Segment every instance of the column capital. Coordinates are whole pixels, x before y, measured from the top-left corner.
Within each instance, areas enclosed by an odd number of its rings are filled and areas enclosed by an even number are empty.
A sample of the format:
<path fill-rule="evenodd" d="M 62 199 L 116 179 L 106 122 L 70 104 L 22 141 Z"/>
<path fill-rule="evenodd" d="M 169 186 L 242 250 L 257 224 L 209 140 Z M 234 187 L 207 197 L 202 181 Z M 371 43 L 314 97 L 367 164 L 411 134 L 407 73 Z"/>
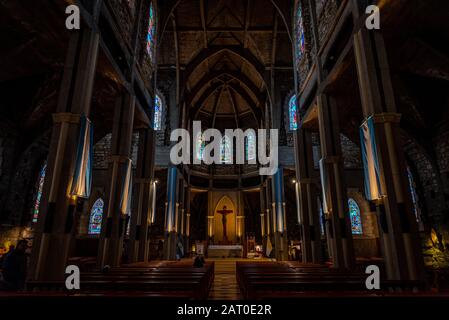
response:
<path fill-rule="evenodd" d="M 399 123 L 402 115 L 399 113 L 380 113 L 378 114 L 371 115 L 375 123 Z"/>
<path fill-rule="evenodd" d="M 78 124 L 80 120 L 81 116 L 80 114 L 68 113 L 54 113 L 53 115 L 52 113 L 53 122 L 56 123 L 65 123 Z"/>

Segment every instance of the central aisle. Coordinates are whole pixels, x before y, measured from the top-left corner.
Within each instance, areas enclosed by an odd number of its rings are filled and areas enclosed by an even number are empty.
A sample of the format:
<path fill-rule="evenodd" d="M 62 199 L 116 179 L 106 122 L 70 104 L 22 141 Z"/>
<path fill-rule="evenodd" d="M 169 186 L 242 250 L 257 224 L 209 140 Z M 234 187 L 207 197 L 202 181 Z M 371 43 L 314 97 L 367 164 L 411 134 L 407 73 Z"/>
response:
<path fill-rule="evenodd" d="M 242 299 L 238 285 L 236 279 L 236 261 L 242 260 L 244 259 L 208 259 L 207 261 L 215 261 L 215 276 L 213 285 L 209 294 L 209 299 L 214 300 L 237 300 Z"/>
<path fill-rule="evenodd" d="M 261 262 L 269 260 L 265 258 L 263 259 L 255 259 L 233 258 L 210 258 L 206 260 L 215 262 L 215 273 L 214 282 L 210 291 L 208 299 L 213 300 L 239 300 L 243 298 L 240 291 L 236 278 L 236 261 L 242 261 Z"/>

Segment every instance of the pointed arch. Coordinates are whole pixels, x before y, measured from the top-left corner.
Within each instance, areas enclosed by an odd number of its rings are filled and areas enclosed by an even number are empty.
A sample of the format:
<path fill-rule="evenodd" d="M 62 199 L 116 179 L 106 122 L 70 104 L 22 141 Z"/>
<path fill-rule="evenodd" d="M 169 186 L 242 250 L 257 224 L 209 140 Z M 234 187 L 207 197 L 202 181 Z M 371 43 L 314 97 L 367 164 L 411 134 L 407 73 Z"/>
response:
<path fill-rule="evenodd" d="M 415 218 L 418 223 L 421 222 L 421 209 L 419 203 L 419 198 L 416 189 L 416 184 L 413 175 L 412 171 L 409 165 L 406 166 L 408 182 L 409 186 L 409 190 L 411 197 L 413 207 L 413 211 L 415 216 Z"/>
<path fill-rule="evenodd" d="M 293 131 L 298 129 L 298 120 L 297 103 L 297 99 L 295 94 L 293 94 L 290 99 L 289 102 L 288 107 L 289 113 L 289 130 Z"/>
<path fill-rule="evenodd" d="M 155 9 L 153 4 L 153 0 L 150 3 L 148 15 L 148 25 L 147 38 L 147 42 L 146 49 L 152 63 L 153 62 L 154 64 L 155 58 L 156 36 L 156 14 Z"/>
<path fill-rule="evenodd" d="M 164 108 L 163 102 L 161 98 L 157 93 L 155 96 L 154 108 L 153 121 L 153 129 L 156 130 L 161 130 L 162 128 L 162 118 L 163 106 Z"/>
<path fill-rule="evenodd" d="M 351 223 L 351 226 L 352 234 L 356 235 L 360 235 L 363 233 L 362 226 L 361 214 L 360 209 L 357 203 L 353 198 L 349 198 L 348 201 L 348 205 Z"/>
<path fill-rule="evenodd" d="M 251 130 L 246 138 L 245 142 L 246 160 L 248 161 L 256 159 L 256 135 L 254 131 L 252 130 Z"/>
<path fill-rule="evenodd" d="M 195 138 L 196 149 L 196 153 L 195 155 L 196 159 L 201 160 L 203 160 L 204 154 L 205 145 L 205 141 L 203 140 L 203 136 L 201 132 L 199 132 Z"/>
<path fill-rule="evenodd" d="M 102 223 L 104 206 L 104 202 L 102 198 L 98 198 L 94 203 L 91 210 L 89 220 L 88 234 L 91 235 L 97 235 L 101 233 L 101 227 Z"/>
<path fill-rule="evenodd" d="M 294 25 L 295 41 L 294 39 L 295 47 L 295 57 L 296 67 L 299 68 L 300 62 L 304 55 L 305 51 L 305 38 L 304 25 L 303 14 L 300 0 L 297 0 L 295 8 Z"/>
<path fill-rule="evenodd" d="M 42 166 L 39 172 L 39 174 L 37 182 L 37 190 L 33 207 L 33 213 L 32 222 L 35 223 L 38 221 L 40 206 L 45 178 L 47 166 L 47 162 L 45 162 Z"/>
<path fill-rule="evenodd" d="M 222 138 L 221 143 L 221 163 L 228 164 L 232 162 L 232 152 L 231 148 L 232 148 L 231 140 L 228 136 L 224 135 Z"/>

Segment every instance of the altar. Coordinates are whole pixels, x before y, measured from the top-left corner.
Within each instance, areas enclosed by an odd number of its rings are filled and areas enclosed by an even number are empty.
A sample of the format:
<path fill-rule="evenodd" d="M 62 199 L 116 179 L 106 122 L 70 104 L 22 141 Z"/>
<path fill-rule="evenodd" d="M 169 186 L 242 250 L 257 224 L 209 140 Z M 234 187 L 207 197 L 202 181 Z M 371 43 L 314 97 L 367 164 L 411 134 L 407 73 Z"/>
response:
<path fill-rule="evenodd" d="M 243 246 L 241 245 L 209 245 L 207 250 L 207 254 L 208 258 L 241 258 L 243 255 Z"/>

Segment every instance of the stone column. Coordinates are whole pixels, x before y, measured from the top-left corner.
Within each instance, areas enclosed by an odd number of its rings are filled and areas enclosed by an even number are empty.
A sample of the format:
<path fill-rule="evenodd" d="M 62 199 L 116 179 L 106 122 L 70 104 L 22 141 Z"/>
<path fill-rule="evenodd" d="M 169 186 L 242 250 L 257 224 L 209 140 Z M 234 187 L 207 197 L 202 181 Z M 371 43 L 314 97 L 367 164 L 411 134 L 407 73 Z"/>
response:
<path fill-rule="evenodd" d="M 190 207 L 191 195 L 191 191 L 190 187 L 186 187 L 188 188 L 185 188 L 185 233 L 185 239 L 186 253 L 189 253 L 190 251 Z"/>
<path fill-rule="evenodd" d="M 271 206 L 272 202 L 271 197 L 271 182 L 269 178 L 268 177 L 264 184 L 264 190 L 266 202 L 266 216 L 265 214 L 266 224 L 267 234 L 266 241 L 267 249 L 269 246 L 273 246 L 273 225 L 271 211 Z"/>
<path fill-rule="evenodd" d="M 150 236 L 151 216 L 153 214 L 153 195 L 155 191 L 155 185 L 153 169 L 154 167 L 154 130 L 150 128 L 139 130 L 139 144 L 136 174 L 135 192 L 136 206 L 133 207 L 131 218 L 131 222 L 129 242 L 129 261 L 132 262 L 140 261 L 144 262 L 148 261 Z"/>
<path fill-rule="evenodd" d="M 103 218 L 98 255 L 98 264 L 100 268 L 106 265 L 115 266 L 119 266 L 121 262 L 123 247 L 123 242 L 126 226 L 126 218 L 127 212 L 123 212 L 122 197 L 127 183 L 126 178 L 129 164 L 131 166 L 131 150 L 134 118 L 135 106 L 135 97 L 127 93 L 122 93 L 118 99 L 115 106 L 112 133 L 111 156 L 109 166 L 109 177 L 107 188 L 107 194 L 105 204 L 105 214 Z"/>
<path fill-rule="evenodd" d="M 273 177 L 272 182 L 273 186 L 274 200 L 272 204 L 272 208 L 274 224 L 274 234 L 275 256 L 278 261 L 288 260 L 288 248 L 285 216 L 284 195 L 284 184 L 283 169 L 278 167 L 278 170 Z"/>
<path fill-rule="evenodd" d="M 266 238 L 268 233 L 266 230 L 267 226 L 266 225 L 266 209 L 265 192 L 264 188 L 265 189 L 263 185 L 261 185 L 260 190 L 260 209 L 261 229 L 262 247 L 262 251 L 265 252 L 266 250 Z"/>
<path fill-rule="evenodd" d="M 317 196 L 316 183 L 313 178 L 314 163 L 313 162 L 312 136 L 310 131 L 301 127 L 296 132 L 295 138 L 297 147 L 296 155 L 297 159 L 296 164 L 296 181 L 295 186 L 297 193 L 298 208 L 299 221 L 301 229 L 302 245 L 302 261 L 305 263 L 322 263 L 321 250 L 320 215 L 317 206 Z"/>
<path fill-rule="evenodd" d="M 174 260 L 176 256 L 177 232 L 176 227 L 177 201 L 177 184 L 178 180 L 177 175 L 177 167 L 171 167 L 168 169 L 167 198 L 167 202 L 165 218 L 165 231 L 164 254 L 164 258 L 168 260 Z"/>
<path fill-rule="evenodd" d="M 58 101 L 57 112 L 53 116 L 54 123 L 47 162 L 46 176 L 39 217 L 36 228 L 30 267 L 30 278 L 37 280 L 63 280 L 65 276 L 65 268 L 69 253 L 70 244 L 73 239 L 75 224 L 74 218 L 76 203 L 76 198 L 69 196 L 68 191 L 74 172 L 79 133 L 79 122 L 81 114 L 89 115 L 99 46 L 99 34 L 86 28 L 77 32 L 73 32 L 69 44 Z"/>
<path fill-rule="evenodd" d="M 375 125 L 375 135 L 379 161 L 381 186 L 383 194 L 383 198 L 377 200 L 379 227 L 381 233 L 382 247 L 386 264 L 388 279 L 423 279 L 423 260 L 421 255 L 417 224 L 412 209 L 411 197 L 408 188 L 405 160 L 400 139 L 400 116 L 397 112 L 383 37 L 379 31 L 369 31 L 362 27 L 354 36 L 354 49 L 364 118 L 373 117 Z"/>
<path fill-rule="evenodd" d="M 321 148 L 322 152 L 321 167 L 321 178 L 323 189 L 323 206 L 323 210 L 327 217 L 328 235 L 331 246 L 330 250 L 334 268 L 342 268 L 353 269 L 355 264 L 352 239 L 351 224 L 348 210 L 347 193 L 343 173 L 343 161 L 341 151 L 338 111 L 335 104 L 330 97 L 323 95 L 318 95 L 318 113 Z"/>

